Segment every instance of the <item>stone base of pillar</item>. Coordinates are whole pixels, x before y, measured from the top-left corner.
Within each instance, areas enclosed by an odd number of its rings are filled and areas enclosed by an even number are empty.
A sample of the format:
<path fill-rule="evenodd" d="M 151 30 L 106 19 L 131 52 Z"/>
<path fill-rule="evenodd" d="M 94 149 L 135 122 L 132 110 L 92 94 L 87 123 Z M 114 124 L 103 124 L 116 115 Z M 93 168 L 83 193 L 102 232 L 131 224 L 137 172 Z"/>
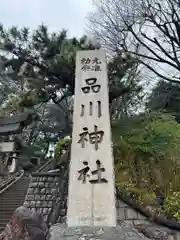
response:
<path fill-rule="evenodd" d="M 147 239 L 146 237 L 141 234 L 135 229 L 133 229 L 131 225 L 129 226 L 125 224 L 119 225 L 121 226 L 111 227 L 75 227 L 71 227 L 69 228 L 64 225 L 60 224 L 56 224 L 50 227 L 50 240 L 101 240 L 99 239 L 106 240 L 143 240 Z"/>

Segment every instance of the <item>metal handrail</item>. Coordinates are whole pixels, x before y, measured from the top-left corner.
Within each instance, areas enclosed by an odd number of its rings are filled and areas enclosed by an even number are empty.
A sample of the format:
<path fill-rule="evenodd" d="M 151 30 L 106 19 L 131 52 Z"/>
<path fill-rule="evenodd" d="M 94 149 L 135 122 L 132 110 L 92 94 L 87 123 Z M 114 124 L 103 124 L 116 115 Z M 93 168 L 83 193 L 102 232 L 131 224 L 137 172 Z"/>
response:
<path fill-rule="evenodd" d="M 47 166 L 52 162 L 52 159 L 51 159 L 48 161 L 37 170 L 36 172 L 40 172 Z"/>
<path fill-rule="evenodd" d="M 15 183 L 24 175 L 24 170 L 20 170 L 20 171 L 9 177 L 0 184 L 0 194 L 2 193 Z M 39 172 L 40 172 L 47 166 L 51 163 L 51 160 L 48 161 L 42 166 L 36 171 Z"/>
<path fill-rule="evenodd" d="M 19 174 L 19 172 L 18 172 L 14 174 L 9 176 L 3 180 L 0 184 L 0 189 L 4 187 L 3 186 L 7 185 L 8 182 L 12 180 L 10 179 L 15 179 L 13 178 Z"/>
<path fill-rule="evenodd" d="M 12 176 L 0 185 L 0 194 L 2 193 L 15 183 L 24 175 L 24 170 L 22 170 Z"/>

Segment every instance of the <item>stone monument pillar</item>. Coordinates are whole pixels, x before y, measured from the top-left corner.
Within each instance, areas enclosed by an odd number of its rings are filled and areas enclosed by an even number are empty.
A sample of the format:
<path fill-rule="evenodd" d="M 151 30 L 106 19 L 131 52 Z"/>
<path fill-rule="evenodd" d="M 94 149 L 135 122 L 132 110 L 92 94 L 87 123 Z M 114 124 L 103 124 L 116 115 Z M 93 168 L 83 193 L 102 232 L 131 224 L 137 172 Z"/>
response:
<path fill-rule="evenodd" d="M 77 53 L 76 64 L 75 96 L 74 105 L 73 129 L 71 151 L 70 165 L 69 186 L 68 203 L 67 226 L 116 226 L 115 196 L 113 158 L 112 151 L 110 123 L 109 110 L 109 99 L 108 88 L 107 69 L 105 55 L 104 51 L 100 50 L 95 50 L 93 51 L 81 51 Z"/>
<path fill-rule="evenodd" d="M 109 112 L 108 84 L 106 63 L 104 50 L 94 50 L 92 51 L 81 51 L 77 53 L 76 64 L 75 96 L 74 103 L 73 133 L 72 138 L 70 166 L 68 201 L 67 222 L 67 226 L 59 224 L 52 226 L 50 230 L 51 240 L 74 240 L 81 239 L 92 240 L 96 239 L 111 240 L 111 239 L 118 240 L 138 240 L 143 238 L 136 230 L 126 224 L 121 223 L 121 226 L 116 226 L 115 193 L 112 149 L 111 142 L 111 136 Z"/>

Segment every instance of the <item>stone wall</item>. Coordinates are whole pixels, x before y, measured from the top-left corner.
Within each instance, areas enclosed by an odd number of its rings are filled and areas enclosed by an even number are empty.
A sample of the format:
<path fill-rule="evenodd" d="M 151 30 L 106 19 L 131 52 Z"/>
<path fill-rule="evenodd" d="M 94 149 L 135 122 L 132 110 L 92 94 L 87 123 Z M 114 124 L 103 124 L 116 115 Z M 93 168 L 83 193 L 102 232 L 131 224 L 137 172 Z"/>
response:
<path fill-rule="evenodd" d="M 50 226 L 56 223 L 65 223 L 66 219 L 67 202 L 68 186 L 68 169 L 64 169 L 59 173 L 51 173 L 47 172 L 39 173 L 33 173 L 25 201 L 24 206 L 35 210 L 43 216 L 45 222 Z M 129 204 L 124 202 L 118 194 L 116 203 L 117 213 L 117 223 L 120 225 L 126 223 L 131 225 L 137 229 L 141 233 L 145 236 L 150 239 L 163 240 L 180 240 L 180 231 L 174 230 L 171 228 L 166 227 L 157 224 L 152 220 L 139 213 L 139 212 L 133 209 Z"/>
<path fill-rule="evenodd" d="M 154 221 L 144 216 L 124 202 L 118 197 L 116 204 L 117 212 L 117 222 L 120 226 L 123 223 L 121 222 L 126 223 L 132 225 L 132 227 L 134 227 L 141 233 L 148 238 L 153 239 L 160 240 L 158 239 L 165 240 L 180 240 L 180 231 L 174 230 L 161 225 L 156 224 Z"/>
<path fill-rule="evenodd" d="M 66 208 L 67 200 L 67 191 L 68 187 L 67 182 L 67 173 L 65 172 L 64 174 L 58 173 L 52 173 L 46 172 L 48 173 L 42 172 L 44 173 L 33 173 L 32 176 L 28 191 L 25 199 L 24 206 L 28 207 L 30 209 L 34 209 L 38 213 L 42 215 L 45 222 L 47 222 L 49 226 L 55 223 L 59 223 L 64 222 L 64 219 L 66 215 L 66 211 L 67 207 Z"/>

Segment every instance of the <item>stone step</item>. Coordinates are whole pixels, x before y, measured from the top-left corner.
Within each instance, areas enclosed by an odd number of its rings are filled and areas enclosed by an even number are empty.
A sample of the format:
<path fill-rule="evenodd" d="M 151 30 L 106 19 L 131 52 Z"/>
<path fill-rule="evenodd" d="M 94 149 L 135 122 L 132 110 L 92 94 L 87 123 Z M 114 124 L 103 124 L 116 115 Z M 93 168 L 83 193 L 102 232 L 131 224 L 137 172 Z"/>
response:
<path fill-rule="evenodd" d="M 4 228 L 11 218 L 13 213 L 19 206 L 23 205 L 25 199 L 29 184 L 29 180 L 26 178 L 22 178 L 3 193 L 1 194 L 0 195 L 0 232 L 2 232 Z"/>

